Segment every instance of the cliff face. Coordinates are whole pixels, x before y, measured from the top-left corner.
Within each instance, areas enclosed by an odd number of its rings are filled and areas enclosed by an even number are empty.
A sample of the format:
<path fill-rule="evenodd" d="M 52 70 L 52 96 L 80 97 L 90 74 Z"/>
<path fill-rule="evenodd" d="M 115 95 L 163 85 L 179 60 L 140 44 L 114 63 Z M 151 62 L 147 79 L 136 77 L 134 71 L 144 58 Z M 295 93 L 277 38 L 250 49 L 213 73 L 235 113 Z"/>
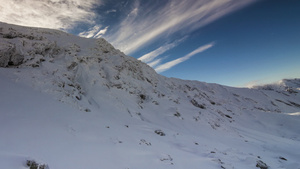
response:
<path fill-rule="evenodd" d="M 282 155 L 289 156 L 292 161 L 287 164 L 278 163 L 275 147 L 286 148 L 290 151 L 300 140 L 298 131 L 299 125 L 299 116 L 290 116 L 300 113 L 299 79 L 284 80 L 279 84 L 270 85 L 251 89 L 243 88 L 235 88 L 195 81 L 188 81 L 172 78 L 167 78 L 157 74 L 151 67 L 129 56 L 116 49 L 104 39 L 86 39 L 55 30 L 23 27 L 0 23 L 0 74 L 4 82 L 1 87 L 13 91 L 8 85 L 15 86 L 16 91 L 20 91 L 15 85 L 25 86 L 46 96 L 64 103 L 71 108 L 58 109 L 57 118 L 61 117 L 62 130 L 77 136 L 76 144 L 85 144 L 90 142 L 80 142 L 81 138 L 94 136 L 97 130 L 103 131 L 102 127 L 114 126 L 121 130 L 112 132 L 119 136 L 115 138 L 112 133 L 107 133 L 102 136 L 120 144 L 123 140 L 133 143 L 119 149 L 128 151 L 127 147 L 139 152 L 143 152 L 137 145 L 151 146 L 155 142 L 157 147 L 145 151 L 151 154 L 148 162 L 145 154 L 138 158 L 139 153 L 132 154 L 136 158 L 142 160 L 145 164 L 132 162 L 126 165 L 124 154 L 118 159 L 119 150 L 112 151 L 114 157 L 118 160 L 123 160 L 116 168 L 134 167 L 147 168 L 147 164 L 157 158 L 162 164 L 168 163 L 168 167 L 157 163 L 154 168 L 167 168 L 177 163 L 179 168 L 183 167 L 185 163 L 190 163 L 191 168 L 199 165 L 197 158 L 210 161 L 204 165 L 210 168 L 235 168 L 239 166 L 246 169 L 249 161 L 250 169 L 260 160 L 257 156 L 265 156 L 265 160 L 275 167 L 281 166 L 300 166 L 299 162 L 292 160 L 300 154 L 281 151 Z M 31 103 L 19 105 L 25 110 L 18 113 L 24 114 L 28 113 L 28 117 L 36 118 L 52 116 L 48 110 L 27 112 L 28 108 L 38 102 L 46 107 L 50 106 L 33 98 Z M 91 127 L 91 133 L 86 130 L 78 132 L 82 127 L 74 122 L 79 118 L 90 119 L 85 123 L 79 120 L 81 124 Z M 42 154 L 39 150 L 29 151 L 30 157 L 34 154 Z M 195 160 L 181 159 L 180 155 L 186 155 Z M 8 112 L 10 108 L 2 104 L 2 111 Z M 67 120 L 69 116 L 73 116 L 71 110 L 76 112 L 71 122 Z M 109 141 L 95 146 L 106 146 L 110 145 Z M 111 167 L 110 159 L 104 164 Z M 8 114 L 2 118 L 12 120 Z M 170 153 L 158 152 L 160 148 Z M 99 127 L 98 122 L 108 125 Z M 17 101 L 22 102 L 23 97 L 18 97 Z M 57 124 L 50 120 L 49 126 Z M 193 145 L 202 145 L 203 150 Z M 225 149 L 232 146 L 237 146 L 230 150 Z M 231 159 L 238 155 L 241 159 Z M 291 146 L 283 144 L 288 141 Z M 54 103 L 50 102 L 57 106 L 62 103 Z M 1 146 L 4 146 L 4 142 L 0 142 Z M 100 167 L 93 163 L 93 167 Z M 102 140 L 95 136 L 97 141 Z M 72 149 L 73 143 L 68 147 Z M 54 160 L 51 165 L 56 165 Z M 7 123 L 2 127 L 8 127 Z M 48 130 L 54 130 L 50 126 Z M 263 153 L 267 150 L 271 153 Z M 7 141 L 12 138 L 6 137 Z M 45 157 L 46 161 L 50 158 Z M 251 149 L 255 150 L 254 154 Z M 244 148 L 248 146 L 252 148 Z"/>

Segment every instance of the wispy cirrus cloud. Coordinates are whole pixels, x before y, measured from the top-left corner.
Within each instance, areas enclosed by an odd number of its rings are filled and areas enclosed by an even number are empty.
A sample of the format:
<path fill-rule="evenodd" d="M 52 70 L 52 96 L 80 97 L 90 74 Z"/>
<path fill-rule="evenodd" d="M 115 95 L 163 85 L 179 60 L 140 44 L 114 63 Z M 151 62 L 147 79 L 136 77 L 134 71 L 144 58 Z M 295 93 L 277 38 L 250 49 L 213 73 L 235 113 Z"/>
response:
<path fill-rule="evenodd" d="M 79 33 L 78 35 L 82 37 L 91 38 L 99 38 L 101 37 L 107 32 L 108 26 L 102 29 L 101 30 L 102 26 L 100 25 L 95 25 L 95 26 L 86 31 Z"/>
<path fill-rule="evenodd" d="M 112 44 L 127 54 L 131 54 L 133 53 L 142 47 L 158 39 L 159 38 L 172 36 L 177 33 L 187 34 L 216 20 L 223 16 L 240 8 L 256 0 L 244 0 L 242 1 L 232 0 L 172 0 L 157 4 L 155 0 L 152 4 L 148 3 L 146 7 L 141 5 L 138 0 L 132 7 L 132 11 L 124 19 L 121 23 L 112 29 L 110 34 L 105 36 Z"/>
<path fill-rule="evenodd" d="M 171 61 L 163 64 L 156 67 L 155 70 L 159 73 L 163 72 L 177 65 L 178 64 L 183 62 L 189 59 L 193 56 L 206 50 L 214 46 L 214 45 L 213 41 L 212 43 L 207 44 L 203 46 L 198 47 L 198 48 L 186 55 L 182 57 Z"/>
<path fill-rule="evenodd" d="M 41 27 L 66 30 L 71 29 L 80 22 L 93 24 L 95 19 L 96 15 L 92 9 L 96 6 L 101 4 L 103 2 L 100 0 L 0 0 L 0 21 L 9 23 L 14 24 L 37 27 Z"/>
<path fill-rule="evenodd" d="M 116 9 L 112 9 L 105 12 L 107 14 L 112 13 L 116 13 L 118 11 Z"/>
<path fill-rule="evenodd" d="M 160 59 L 157 59 L 149 63 L 147 63 L 149 66 L 153 68 L 154 67 L 161 63 L 162 59 L 163 58 L 158 58 Z"/>
<path fill-rule="evenodd" d="M 140 60 L 146 63 L 148 63 L 154 60 L 155 58 L 169 50 L 175 47 L 180 43 L 186 39 L 188 37 L 186 36 L 172 43 L 169 43 L 158 48 L 138 58 L 138 60 Z"/>

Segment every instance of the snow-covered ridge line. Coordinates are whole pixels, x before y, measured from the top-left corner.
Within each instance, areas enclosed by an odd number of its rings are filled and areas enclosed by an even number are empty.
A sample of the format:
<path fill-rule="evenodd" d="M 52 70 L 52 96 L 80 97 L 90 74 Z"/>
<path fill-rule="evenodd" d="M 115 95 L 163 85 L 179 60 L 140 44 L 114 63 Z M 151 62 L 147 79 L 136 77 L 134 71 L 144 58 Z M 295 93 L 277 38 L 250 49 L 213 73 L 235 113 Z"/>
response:
<path fill-rule="evenodd" d="M 281 108 L 281 104 L 288 105 L 293 109 L 300 104 L 296 101 L 291 101 L 284 97 L 288 97 L 293 94 L 297 94 L 299 90 L 299 79 L 291 80 L 283 80 L 279 85 L 268 85 L 251 89 L 237 89 L 220 85 L 194 81 L 188 81 L 160 76 L 149 66 L 117 50 L 110 44 L 102 38 L 98 39 L 88 39 L 68 34 L 60 31 L 38 28 L 33 28 L 23 27 L 1 23 L 0 32 L 1 44 L 0 55 L 0 67 L 18 68 L 19 78 L 25 81 L 29 79 L 28 75 L 34 77 L 32 84 L 44 91 L 45 85 L 53 87 L 47 87 L 48 93 L 56 93 L 61 101 L 68 102 L 82 110 L 90 111 L 90 108 L 85 108 L 86 103 L 97 105 L 98 108 L 102 102 L 96 103 L 95 98 L 99 97 L 96 91 L 108 91 L 100 94 L 107 94 L 122 103 L 118 95 L 128 95 L 131 104 L 136 104 L 138 109 L 143 109 L 146 103 L 159 105 L 160 100 L 165 100 L 177 104 L 183 103 L 204 109 L 209 108 L 213 109 L 217 106 L 228 105 L 235 107 L 241 107 L 241 105 L 250 110 L 256 109 L 269 112 L 287 112 Z M 272 89 L 278 93 L 277 99 L 269 98 L 268 93 Z M 44 81 L 45 78 L 50 79 L 50 83 Z M 124 103 L 123 108 L 128 109 Z"/>
<path fill-rule="evenodd" d="M 156 73 L 152 68 L 138 60 L 129 56 L 116 49 L 104 39 L 88 39 L 79 37 L 56 30 L 24 27 L 0 23 L 0 76 L 3 81 L 0 85 L 4 90 L 0 97 L 2 112 L 0 119 L 0 138 L 6 138 L 0 145 L 0 162 L 2 156 L 9 157 L 4 150 L 13 154 L 20 154 L 42 159 L 37 161 L 48 163 L 51 169 L 67 166 L 71 168 L 100 168 L 97 157 L 101 156 L 104 160 L 100 162 L 109 168 L 171 168 L 175 166 L 179 168 L 198 168 L 200 163 L 207 168 L 252 168 L 256 165 L 265 163 L 274 168 L 299 168 L 298 154 L 290 151 L 299 145 L 300 138 L 298 133 L 299 123 L 298 115 L 300 111 L 299 79 L 285 80 L 281 83 L 270 87 L 242 88 L 236 88 L 196 81 L 190 81 L 172 78 L 167 78 Z M 22 128 L 35 131 L 43 136 L 37 139 L 40 144 L 37 149 L 19 146 L 21 150 L 11 149 L 23 143 L 19 142 L 21 136 L 7 134 L 5 128 L 11 128 L 18 133 L 23 133 Z M 54 150 L 61 149 L 62 143 L 66 140 L 74 144 L 66 145 L 68 151 L 57 154 L 45 154 L 43 146 L 53 145 Z M 70 156 L 70 159 L 83 158 L 88 161 L 89 167 L 81 164 L 79 160 L 71 164 L 73 160 L 56 162 L 52 156 Z M 31 141 L 31 137 L 35 137 L 34 131 L 25 136 L 24 140 Z M 101 153 L 102 149 L 111 153 L 111 159 Z M 4 143 L 17 140 L 13 146 L 8 146 Z M 128 161 L 127 152 L 137 161 Z M 80 146 L 93 145 L 87 149 L 75 147 Z M 14 107 L 11 100 L 16 100 L 18 106 Z M 91 159 L 86 159 L 90 152 L 94 155 Z M 281 156 L 288 159 L 288 162 L 282 162 Z M 35 102 L 43 106 L 35 109 Z M 40 133 L 39 126 L 46 131 Z M 57 137 L 65 139 L 52 141 Z M 41 127 L 41 123 L 46 119 L 48 120 Z M 275 148 L 280 147 L 280 155 Z M 31 121 L 30 126 L 25 121 Z M 52 99 L 61 101 L 57 103 Z M 117 164 L 111 162 L 121 161 Z M 68 153 L 74 151 L 78 153 Z M 186 156 L 190 158 L 181 158 Z"/>
<path fill-rule="evenodd" d="M 102 38 L 98 39 L 88 39 L 79 37 L 55 30 L 23 27 L 1 23 L 0 32 L 1 39 L 0 60 L 0 66 L 12 68 L 24 68 L 31 67 L 34 69 L 25 69 L 35 75 L 35 81 L 32 85 L 44 88 L 43 80 L 46 76 L 51 79 L 54 90 L 49 92 L 57 92 L 61 101 L 71 102 L 82 110 L 90 111 L 81 105 L 82 100 L 92 103 L 95 97 L 99 97 L 95 93 L 93 88 L 106 88 L 109 90 L 115 89 L 124 91 L 131 96 L 134 95 L 132 99 L 141 109 L 145 101 L 159 104 L 159 99 L 166 98 L 170 101 L 178 104 L 182 100 L 194 106 L 203 108 L 207 106 L 212 107 L 216 105 L 226 104 L 230 104 L 240 96 L 232 91 L 236 89 L 215 84 L 207 84 L 202 82 L 190 81 L 183 81 L 179 79 L 170 79 L 160 76 L 151 68 L 145 64 L 131 57 L 127 56 L 118 50 Z M 256 98 L 246 98 L 249 96 L 241 96 L 243 101 L 253 103 L 247 105 L 248 109 L 256 109 L 272 112 L 283 112 L 275 103 L 290 105 L 290 101 L 284 101 L 277 99 L 269 101 L 274 106 L 265 106 L 269 104 L 260 102 L 268 100 L 267 95 L 262 91 L 271 89 L 270 85 L 262 87 L 255 87 L 260 90 L 248 89 L 241 89 L 241 91 L 256 93 Z M 281 83 L 278 87 L 272 86 L 272 89 L 276 88 L 276 91 L 287 96 L 292 93 L 296 93 L 298 89 L 294 87 L 300 83 Z M 99 106 L 100 103 L 93 103 Z M 290 87 L 286 85 L 294 84 Z M 296 102 L 293 106 L 298 105 Z M 223 96 L 227 97 L 225 100 Z M 236 106 L 241 105 L 232 104 Z"/>
<path fill-rule="evenodd" d="M 290 93 L 298 93 L 300 90 L 300 79 L 294 78 L 296 79 L 283 79 L 276 83 L 263 85 L 255 86 L 251 87 L 255 89 L 268 90 L 274 90 L 279 92 L 282 91 L 286 91 Z"/>

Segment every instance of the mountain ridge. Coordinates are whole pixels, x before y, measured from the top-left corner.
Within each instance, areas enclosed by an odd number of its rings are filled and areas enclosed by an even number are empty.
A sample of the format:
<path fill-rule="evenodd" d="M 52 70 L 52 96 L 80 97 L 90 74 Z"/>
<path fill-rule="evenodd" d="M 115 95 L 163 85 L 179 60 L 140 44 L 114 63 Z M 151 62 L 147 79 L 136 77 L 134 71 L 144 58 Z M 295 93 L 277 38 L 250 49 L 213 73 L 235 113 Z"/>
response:
<path fill-rule="evenodd" d="M 153 160 L 158 155 L 161 162 L 170 164 L 169 167 L 176 163 L 181 154 L 187 154 L 195 159 L 198 155 L 203 160 L 217 152 L 222 153 L 226 152 L 218 145 L 218 141 L 214 139 L 213 144 L 209 145 L 205 152 L 215 146 L 219 147 L 205 155 L 199 149 L 195 150 L 185 144 L 193 140 L 199 140 L 201 135 L 215 139 L 219 137 L 244 145 L 250 141 L 252 145 L 259 153 L 263 154 L 263 150 L 271 153 L 266 155 L 267 164 L 276 168 L 281 165 L 286 166 L 300 166 L 298 162 L 294 160 L 286 164 L 276 163 L 273 157 L 277 152 L 271 148 L 284 146 L 276 141 L 291 142 L 293 146 L 300 141 L 297 131 L 299 116 L 294 119 L 289 114 L 300 112 L 299 79 L 285 80 L 279 85 L 270 85 L 251 89 L 243 88 L 237 88 L 195 81 L 190 81 L 173 78 L 167 78 L 156 73 L 152 68 L 138 60 L 129 56 L 116 49 L 104 39 L 87 39 L 55 30 L 24 27 L 0 23 L 0 37 L 1 41 L 0 56 L 0 74 L 3 79 L 12 80 L 7 84 L 14 83 L 26 86 L 62 102 L 78 110 L 75 114 L 81 118 L 86 118 L 80 113 L 87 113 L 92 125 L 99 129 L 97 121 L 108 124 L 103 118 L 118 127 L 122 126 L 126 129 L 135 126 L 129 133 L 140 135 L 148 139 L 141 138 L 139 144 L 150 145 L 154 142 L 158 145 L 161 140 L 163 146 L 170 146 L 176 149 L 174 154 L 156 154 L 157 150 L 153 151 L 147 150 Z M 213 168 L 234 168 L 240 166 L 244 168 L 253 168 L 259 160 L 253 153 L 248 157 L 247 153 L 242 155 L 244 159 L 250 158 L 251 165 L 242 160 L 234 162 L 230 159 L 240 153 L 251 150 L 238 147 L 234 150 L 230 150 L 230 156 L 220 156 L 212 160 L 214 165 L 204 164 Z M 62 127 L 62 131 L 66 130 L 72 134 L 87 136 L 93 138 L 95 133 L 91 134 L 87 131 L 80 133 L 73 131 L 71 127 Z M 165 138 L 154 139 L 148 135 L 150 131 Z M 265 142 L 270 138 L 275 138 L 275 142 L 271 142 L 272 147 L 260 142 Z M 118 131 L 113 131 L 128 141 L 134 141 Z M 289 159 L 299 157 L 297 153 L 288 152 Z M 146 167 L 145 165 L 132 162 L 131 167 Z M 209 140 L 205 139 L 194 144 L 206 145 Z M 196 159 L 189 168 L 194 168 L 199 164 Z M 116 143 L 123 142 L 118 138 L 113 137 L 112 142 Z M 83 128 L 75 123 L 66 121 L 65 123 L 71 123 L 78 128 Z M 107 163 L 107 167 L 118 168 L 111 163 Z M 187 140 L 177 135 L 181 134 L 192 140 Z M 57 165 L 51 159 L 44 157 L 52 162 L 49 166 Z M 9 107 L 3 105 L 3 111 L 8 111 Z M 39 149 L 28 153 L 39 154 Z M 157 163 L 157 169 L 166 167 Z M 125 154 L 116 150 L 114 155 Z M 105 137 L 112 138 L 111 134 L 105 133 Z M 119 166 L 125 168 L 126 160 Z M 187 162 L 190 159 L 183 159 L 180 163 Z M 252 138 L 255 136 L 262 136 L 257 140 Z M 148 163 L 146 158 L 141 158 L 143 162 Z M 72 116 L 71 112 L 62 117 Z M 221 134 L 224 132 L 230 136 L 227 137 Z M 37 113 L 31 116 L 42 116 Z M 72 167 L 79 168 L 83 166 L 80 165 Z M 280 122 L 280 118 L 284 119 L 284 122 Z M 135 135 L 128 135 L 134 139 Z M 10 87 L 4 84 L 3 88 Z M 269 133 L 261 133 L 260 130 Z M 256 143 L 260 148 L 256 149 Z M 128 146 L 134 148 L 133 144 Z M 46 107 L 46 103 L 41 103 Z M 45 116 L 49 114 L 41 113 Z M 28 107 L 21 104 L 24 108 Z M 73 121 L 82 121 L 77 119 Z M 151 144 L 148 140 L 152 140 Z"/>

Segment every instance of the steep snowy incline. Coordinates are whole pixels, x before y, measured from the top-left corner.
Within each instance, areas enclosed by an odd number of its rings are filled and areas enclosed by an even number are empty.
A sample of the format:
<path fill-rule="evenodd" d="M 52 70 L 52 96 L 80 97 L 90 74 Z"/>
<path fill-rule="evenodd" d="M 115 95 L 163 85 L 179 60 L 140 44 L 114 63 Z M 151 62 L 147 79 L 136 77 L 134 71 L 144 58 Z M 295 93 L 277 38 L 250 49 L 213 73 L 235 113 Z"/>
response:
<path fill-rule="evenodd" d="M 188 81 L 160 76 L 149 66 L 119 51 L 103 39 L 86 39 L 55 30 L 21 27 L 0 22 L 0 86 L 1 90 L 0 101 L 0 163 L 7 168 L 25 168 L 26 159 L 34 159 L 38 162 L 47 163 L 51 169 L 62 168 L 68 169 L 93 168 L 199 168 L 252 168 L 265 163 L 271 168 L 300 168 L 300 155 L 296 149 L 300 149 L 299 141 L 300 111 L 299 79 L 283 80 L 281 84 L 252 88 L 235 88 L 195 81 Z"/>

